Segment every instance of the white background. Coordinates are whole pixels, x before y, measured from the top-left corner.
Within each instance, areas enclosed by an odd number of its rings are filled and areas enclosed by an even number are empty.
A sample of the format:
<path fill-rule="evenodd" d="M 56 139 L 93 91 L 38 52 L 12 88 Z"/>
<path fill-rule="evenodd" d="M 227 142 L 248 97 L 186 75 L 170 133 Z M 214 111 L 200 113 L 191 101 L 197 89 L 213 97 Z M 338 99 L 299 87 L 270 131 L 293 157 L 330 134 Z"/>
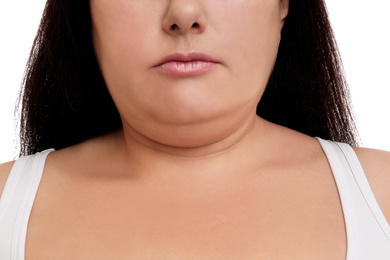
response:
<path fill-rule="evenodd" d="M 363 142 L 363 146 L 390 151 L 390 125 L 389 120 L 390 104 L 389 100 L 390 92 L 390 21 L 387 16 L 390 9 L 390 2 L 386 0 L 326 0 L 328 7 L 332 24 L 334 29 L 344 63 L 347 79 L 349 83 L 359 130 Z M 15 126 L 13 116 L 13 112 L 18 91 L 23 75 L 25 66 L 44 6 L 45 0 L 17 0 L 7 1 L 0 1 L 0 117 L 0 163 L 13 159 L 16 154 L 14 147 L 15 141 Z"/>

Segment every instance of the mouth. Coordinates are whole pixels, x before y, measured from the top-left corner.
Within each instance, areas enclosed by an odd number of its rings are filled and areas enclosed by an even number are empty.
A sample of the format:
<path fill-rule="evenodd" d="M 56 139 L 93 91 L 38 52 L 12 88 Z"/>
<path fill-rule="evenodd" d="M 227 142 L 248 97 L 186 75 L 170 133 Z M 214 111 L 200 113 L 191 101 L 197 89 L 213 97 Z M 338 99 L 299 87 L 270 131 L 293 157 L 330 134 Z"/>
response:
<path fill-rule="evenodd" d="M 186 54 L 180 53 L 176 53 L 168 56 L 164 58 L 158 63 L 153 67 L 163 73 L 174 76 L 188 76 L 199 75 L 204 74 L 214 69 L 220 62 L 207 55 L 203 53 L 195 52 Z"/>

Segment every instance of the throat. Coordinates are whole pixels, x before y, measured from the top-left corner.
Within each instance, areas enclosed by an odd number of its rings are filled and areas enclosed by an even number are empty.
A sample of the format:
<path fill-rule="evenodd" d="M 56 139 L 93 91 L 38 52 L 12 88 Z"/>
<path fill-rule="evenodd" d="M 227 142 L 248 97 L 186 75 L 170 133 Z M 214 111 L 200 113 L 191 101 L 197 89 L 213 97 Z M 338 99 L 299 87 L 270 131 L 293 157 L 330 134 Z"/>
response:
<path fill-rule="evenodd" d="M 234 129 L 229 129 L 221 134 L 217 137 L 211 137 L 216 130 L 212 128 L 206 129 L 205 133 L 199 134 L 198 129 L 185 128 L 181 130 L 189 133 L 188 135 L 203 135 L 203 139 L 190 145 L 176 145 L 164 140 L 155 140 L 140 132 L 130 126 L 126 126 L 123 128 L 122 137 L 126 146 L 128 151 L 137 150 L 137 154 L 141 151 L 160 156 L 170 156 L 174 158 L 191 159 L 195 159 L 208 158 L 227 153 L 235 149 L 239 149 L 243 146 L 248 145 L 247 141 L 251 140 L 252 142 L 255 136 L 265 136 L 259 133 L 265 132 L 266 128 L 264 119 L 256 117 L 247 120 L 240 126 Z M 192 141 L 186 141 L 189 143 Z"/>
<path fill-rule="evenodd" d="M 143 176 L 155 175 L 178 176 L 184 175 L 189 176 L 217 176 L 231 172 L 237 172 L 248 166 L 248 159 L 258 161 L 258 155 L 261 150 L 265 149 L 263 140 L 267 139 L 265 123 L 259 118 L 254 118 L 254 120 L 249 121 L 231 135 L 219 141 L 207 145 L 195 147 L 175 147 L 162 144 L 149 139 L 133 129 L 128 127 L 118 132 L 118 140 L 116 143 L 120 145 L 121 149 L 116 148 L 117 152 L 116 158 L 121 158 L 122 168 L 127 169 L 133 173 L 137 173 Z"/>

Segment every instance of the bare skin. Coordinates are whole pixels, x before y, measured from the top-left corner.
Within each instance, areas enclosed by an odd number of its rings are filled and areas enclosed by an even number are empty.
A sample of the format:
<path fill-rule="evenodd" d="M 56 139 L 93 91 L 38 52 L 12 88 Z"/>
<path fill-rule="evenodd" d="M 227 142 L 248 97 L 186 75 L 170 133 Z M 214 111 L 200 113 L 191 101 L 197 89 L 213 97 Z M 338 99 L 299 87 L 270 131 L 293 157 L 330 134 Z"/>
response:
<path fill-rule="evenodd" d="M 119 131 L 84 143 L 55 152 L 49 155 L 29 222 L 26 245 L 26 260 L 43 259 L 346 259 L 346 237 L 343 215 L 336 187 L 326 159 L 316 140 L 288 129 L 265 122 L 263 134 L 267 136 L 266 140 L 256 132 L 262 119 L 257 119 L 252 128 L 238 143 L 228 149 L 207 155 L 193 157 L 189 156 L 182 157 L 170 153 L 142 152 L 132 160 L 127 159 L 123 132 Z M 357 152 L 381 207 L 387 218 L 390 219 L 388 192 L 390 153 L 360 148 L 356 148 Z M 1 165 L 0 181 L 3 186 L 12 163 Z M 165 165 L 160 159 L 164 157 Z"/>
<path fill-rule="evenodd" d="M 347 243 L 343 214 L 335 182 L 326 158 L 317 140 L 297 132 L 268 122 L 256 116 L 256 107 L 264 90 L 276 56 L 282 27 L 288 11 L 288 0 L 223 0 L 195 0 L 123 1 L 91 0 L 91 8 L 95 51 L 109 90 L 122 118 L 123 129 L 49 154 L 29 221 L 26 242 L 26 260 L 51 259 L 346 259 Z M 203 51 L 220 61 L 211 73 L 193 77 L 170 77 L 156 70 L 154 66 L 163 56 L 177 52 Z M 386 217 L 390 219 L 389 185 L 390 155 L 385 152 L 356 149 Z M 13 162 L 0 166 L 0 188 L 3 187 Z"/>

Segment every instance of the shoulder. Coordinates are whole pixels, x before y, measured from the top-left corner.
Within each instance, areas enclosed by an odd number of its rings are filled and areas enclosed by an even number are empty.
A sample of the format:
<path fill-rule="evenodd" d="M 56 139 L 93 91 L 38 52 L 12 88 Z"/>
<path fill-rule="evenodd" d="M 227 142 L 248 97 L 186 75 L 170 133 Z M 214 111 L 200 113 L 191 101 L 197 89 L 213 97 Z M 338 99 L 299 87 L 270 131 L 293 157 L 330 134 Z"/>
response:
<path fill-rule="evenodd" d="M 6 182 L 9 174 L 13 166 L 15 161 L 11 161 L 6 163 L 0 164 L 0 198 L 2 193 Z"/>
<path fill-rule="evenodd" d="M 358 158 L 367 177 L 368 181 L 379 204 L 388 222 L 390 223 L 390 152 L 372 149 L 365 148 L 361 148 L 353 147 L 354 150 Z"/>

